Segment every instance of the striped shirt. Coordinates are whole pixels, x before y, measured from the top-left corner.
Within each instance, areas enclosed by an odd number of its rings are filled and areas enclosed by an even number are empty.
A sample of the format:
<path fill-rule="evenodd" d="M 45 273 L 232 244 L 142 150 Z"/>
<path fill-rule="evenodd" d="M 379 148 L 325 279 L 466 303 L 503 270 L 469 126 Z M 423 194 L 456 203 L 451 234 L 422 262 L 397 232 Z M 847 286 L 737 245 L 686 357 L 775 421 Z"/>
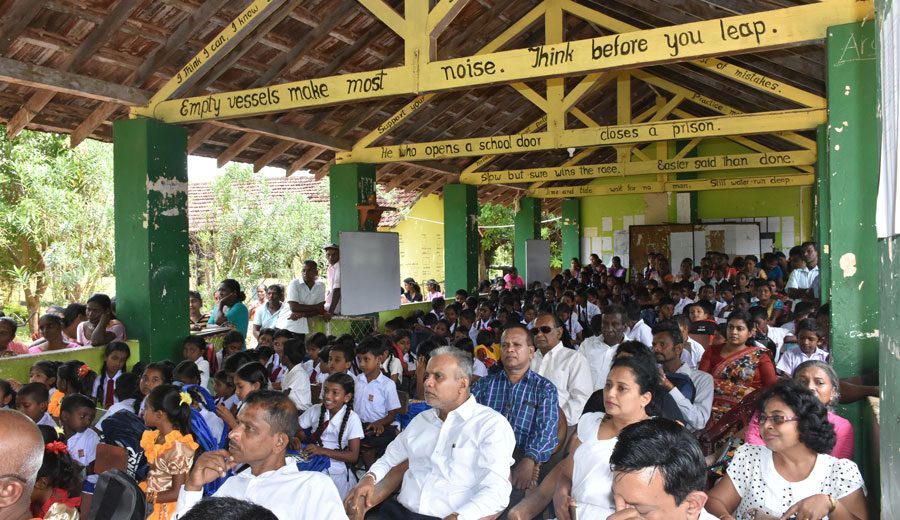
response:
<path fill-rule="evenodd" d="M 520 381 L 513 386 L 504 370 L 479 379 L 474 386 L 472 392 L 478 403 L 491 408 L 503 415 L 511 425 L 515 435 L 517 447 L 524 457 L 532 458 L 536 463 L 542 463 L 547 461 L 558 444 L 558 433 L 559 409 L 557 391 L 553 383 L 529 369 Z"/>

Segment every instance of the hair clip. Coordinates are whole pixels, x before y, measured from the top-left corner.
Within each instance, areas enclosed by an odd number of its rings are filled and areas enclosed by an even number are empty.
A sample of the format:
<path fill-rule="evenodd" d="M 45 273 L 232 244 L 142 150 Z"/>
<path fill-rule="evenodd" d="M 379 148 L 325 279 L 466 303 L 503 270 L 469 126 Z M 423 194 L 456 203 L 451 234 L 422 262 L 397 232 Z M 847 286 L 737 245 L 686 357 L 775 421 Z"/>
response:
<path fill-rule="evenodd" d="M 65 432 L 63 427 L 59 426 L 55 426 L 54 428 L 57 434 L 57 435 L 61 437 L 65 435 Z"/>
<path fill-rule="evenodd" d="M 57 455 L 68 453 L 67 445 L 59 441 L 53 441 L 53 442 L 46 444 L 46 451 L 53 453 Z"/>
<path fill-rule="evenodd" d="M 90 372 L 90 368 L 87 364 L 82 364 L 78 369 L 77 374 L 79 378 L 83 378 L 87 376 Z"/>
<path fill-rule="evenodd" d="M 183 392 L 180 392 L 180 401 L 179 405 L 185 405 L 185 404 L 189 406 L 192 404 L 192 399 L 189 393 L 185 391 L 181 391 Z"/>

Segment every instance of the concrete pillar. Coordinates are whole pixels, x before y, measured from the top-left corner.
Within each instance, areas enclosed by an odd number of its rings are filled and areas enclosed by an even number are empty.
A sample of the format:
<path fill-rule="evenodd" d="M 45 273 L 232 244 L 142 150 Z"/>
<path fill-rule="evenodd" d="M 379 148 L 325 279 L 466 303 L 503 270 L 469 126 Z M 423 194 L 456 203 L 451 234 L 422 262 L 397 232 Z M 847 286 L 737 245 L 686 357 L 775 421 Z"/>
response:
<path fill-rule="evenodd" d="M 181 359 L 181 342 L 188 332 L 188 282 L 189 278 L 187 192 L 187 133 L 185 128 L 149 119 L 116 120 L 113 127 L 114 147 L 114 201 L 116 300 L 117 315 L 126 325 L 129 338 L 140 340 L 141 361 Z"/>
<path fill-rule="evenodd" d="M 582 259 L 581 248 L 581 237 L 582 233 L 581 224 L 581 199 L 577 198 L 562 201 L 562 217 L 561 224 L 562 246 L 562 265 L 567 267 L 572 257 L 577 258 L 580 263 Z"/>
<path fill-rule="evenodd" d="M 448 298 L 452 298 L 456 290 L 465 289 L 470 292 L 478 288 L 478 247 L 479 239 L 477 219 L 478 213 L 477 187 L 473 185 L 455 184 L 446 184 L 443 191 L 444 205 L 444 254 L 445 278 L 444 289 Z"/>
<path fill-rule="evenodd" d="M 829 28 L 826 42 L 828 63 L 826 88 L 829 107 L 827 128 L 821 148 L 825 148 L 828 160 L 816 170 L 826 192 L 820 203 L 821 222 L 820 269 L 824 269 L 827 286 L 823 292 L 831 302 L 831 321 L 829 339 L 835 368 L 841 378 L 874 373 L 877 369 L 879 324 L 880 252 L 875 226 L 876 193 L 879 180 L 879 145 L 877 56 L 876 51 L 877 23 L 854 23 Z M 861 421 L 863 401 L 844 408 L 841 415 L 852 420 L 859 440 L 867 438 L 868 424 Z M 856 457 L 865 476 L 869 447 L 858 441 Z"/>
<path fill-rule="evenodd" d="M 514 264 L 518 268 L 520 276 L 525 276 L 526 256 L 526 241 L 540 239 L 541 235 L 541 200 L 529 197 L 524 197 L 519 202 L 519 210 L 516 214 L 514 220 Z"/>
<path fill-rule="evenodd" d="M 335 243 L 339 242 L 340 231 L 360 231 L 359 214 L 356 204 L 368 202 L 369 198 L 375 196 L 375 166 L 370 164 L 349 164 L 331 165 L 329 173 L 331 242 Z"/>

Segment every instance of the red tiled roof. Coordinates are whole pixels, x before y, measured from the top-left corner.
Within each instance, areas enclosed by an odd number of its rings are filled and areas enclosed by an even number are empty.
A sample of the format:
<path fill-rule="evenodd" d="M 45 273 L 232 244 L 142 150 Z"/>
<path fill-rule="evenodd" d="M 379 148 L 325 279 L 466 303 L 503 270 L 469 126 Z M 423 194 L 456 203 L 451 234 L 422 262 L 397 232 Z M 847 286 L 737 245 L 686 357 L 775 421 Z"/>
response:
<path fill-rule="evenodd" d="M 303 194 L 309 201 L 322 204 L 327 211 L 329 203 L 328 178 L 318 181 L 311 175 L 294 175 L 289 177 L 279 178 L 268 178 L 267 181 L 271 199 L 278 200 L 290 195 Z M 213 195 L 211 183 L 190 183 L 188 192 L 189 229 L 193 231 L 201 229 L 207 224 L 207 217 L 212 209 L 213 201 Z M 379 205 L 396 207 L 399 211 L 387 212 L 383 214 L 379 223 L 379 227 L 393 228 L 402 220 L 402 210 L 412 206 L 418 198 L 418 194 L 397 189 L 393 192 L 396 196 L 396 200 L 386 200 L 379 193 L 378 200 Z M 256 190 L 255 184 L 247 184 L 247 190 Z"/>

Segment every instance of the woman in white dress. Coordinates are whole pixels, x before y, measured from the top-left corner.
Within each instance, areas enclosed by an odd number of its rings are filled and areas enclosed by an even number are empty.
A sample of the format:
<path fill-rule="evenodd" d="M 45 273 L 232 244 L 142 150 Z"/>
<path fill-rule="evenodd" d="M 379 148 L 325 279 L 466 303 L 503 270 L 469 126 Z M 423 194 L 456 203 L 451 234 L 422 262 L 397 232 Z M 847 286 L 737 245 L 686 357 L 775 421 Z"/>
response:
<path fill-rule="evenodd" d="M 709 493 L 706 509 L 716 517 L 727 520 L 794 518 L 798 520 L 868 520 L 862 476 L 855 463 L 847 459 L 838 459 L 830 455 L 836 437 L 833 425 L 828 421 L 826 408 L 810 390 L 793 381 L 785 381 L 767 389 L 761 397 L 759 422 L 765 446 L 744 445 L 738 449 L 725 475 Z"/>
<path fill-rule="evenodd" d="M 658 375 L 652 362 L 634 357 L 621 357 L 613 363 L 604 388 L 604 402 L 606 413 L 600 412 L 583 414 L 578 424 L 577 433 L 570 442 L 568 457 L 561 463 L 562 468 L 553 501 L 558 520 L 571 520 L 573 508 L 578 519 L 604 519 L 615 512 L 615 506 L 611 490 L 613 477 L 609 459 L 620 431 L 627 426 L 649 418 L 647 409 L 658 381 Z"/>

